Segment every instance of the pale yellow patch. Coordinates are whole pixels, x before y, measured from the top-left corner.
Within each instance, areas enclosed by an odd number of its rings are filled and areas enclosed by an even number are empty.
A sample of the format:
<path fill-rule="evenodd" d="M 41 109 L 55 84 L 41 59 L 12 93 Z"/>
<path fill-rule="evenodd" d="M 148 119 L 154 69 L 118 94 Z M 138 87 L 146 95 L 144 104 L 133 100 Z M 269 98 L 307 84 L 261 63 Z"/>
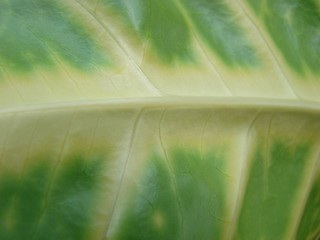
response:
<path fill-rule="evenodd" d="M 161 229 L 163 228 L 165 224 L 165 220 L 162 214 L 161 213 L 161 212 L 156 211 L 153 216 L 153 218 L 154 224 L 157 229 Z"/>

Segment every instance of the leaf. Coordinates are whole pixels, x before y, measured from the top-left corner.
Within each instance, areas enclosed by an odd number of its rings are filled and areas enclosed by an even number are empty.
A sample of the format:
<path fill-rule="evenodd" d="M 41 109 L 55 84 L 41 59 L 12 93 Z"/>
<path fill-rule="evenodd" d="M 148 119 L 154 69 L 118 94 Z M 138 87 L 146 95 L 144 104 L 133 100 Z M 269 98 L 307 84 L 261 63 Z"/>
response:
<path fill-rule="evenodd" d="M 318 239 L 320 235 L 320 161 L 320 57 L 320 4 L 315 0 L 252 1 L 248 0 L 67 0 L 2 0 L 0 4 L 0 239 L 106 239 L 110 240 L 133 239 Z"/>

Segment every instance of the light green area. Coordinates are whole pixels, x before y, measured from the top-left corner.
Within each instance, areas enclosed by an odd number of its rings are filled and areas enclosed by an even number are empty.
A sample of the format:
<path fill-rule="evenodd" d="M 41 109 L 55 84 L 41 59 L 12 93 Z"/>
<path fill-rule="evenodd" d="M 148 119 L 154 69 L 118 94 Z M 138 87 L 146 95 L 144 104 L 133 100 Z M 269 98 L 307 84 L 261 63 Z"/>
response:
<path fill-rule="evenodd" d="M 299 225 L 299 227 L 297 235 L 297 240 L 314 239 L 312 238 L 320 237 L 320 176 L 318 176 L 314 182 L 307 200 L 301 221 Z"/>
<path fill-rule="evenodd" d="M 248 182 L 246 188 L 237 228 L 236 239 L 252 240 L 261 239 L 284 239 L 291 221 L 291 216 L 295 211 L 294 206 L 299 190 L 300 185 L 304 177 L 303 173 L 308 161 L 310 147 L 310 143 L 301 143 L 294 145 L 289 141 L 282 141 L 278 140 L 271 143 L 270 147 L 260 144 L 254 153 L 252 165 L 250 169 Z"/>
<path fill-rule="evenodd" d="M 76 19 L 69 10 L 63 8 L 52 0 L 2 0 L 0 3 L 0 66 L 6 67 L 12 70 L 23 72 L 32 70 L 36 67 L 51 67 L 54 65 L 57 57 L 61 58 L 74 67 L 86 71 L 91 69 L 96 65 L 108 63 L 107 57 L 103 55 L 101 50 L 94 41 L 90 34 L 80 23 L 78 18 Z"/>
<path fill-rule="evenodd" d="M 189 14 L 193 23 L 205 41 L 210 47 L 221 59 L 225 63 L 229 66 L 255 66 L 259 64 L 259 60 L 253 47 L 247 38 L 245 32 L 237 22 L 236 13 L 231 10 L 223 0 L 179 0 L 183 5 Z"/>
<path fill-rule="evenodd" d="M 94 223 L 93 208 L 97 202 L 100 191 L 101 180 L 104 169 L 103 158 L 99 157 L 84 158 L 80 156 L 74 156 L 67 159 L 54 171 L 53 159 L 45 158 L 36 161 L 31 166 L 27 166 L 25 172 L 20 176 L 14 173 L 7 172 L 1 173 L 0 184 L 0 239 L 7 240 L 44 240 L 69 239 L 86 240 L 90 235 Z"/>
<path fill-rule="evenodd" d="M 222 231 L 227 222 L 225 218 L 226 190 L 226 185 L 227 175 L 223 172 L 225 168 L 226 160 L 222 153 L 213 151 L 203 155 L 198 151 L 194 151 L 187 149 L 176 149 L 169 155 L 172 163 L 178 196 L 180 200 L 180 208 L 182 219 L 182 239 L 188 240 L 199 239 L 206 240 L 221 239 L 222 235 Z"/>
<path fill-rule="evenodd" d="M 273 41 L 284 58 L 292 69 L 302 75 L 306 70 L 319 74 L 320 72 L 320 9 L 314 0 L 261 0 L 247 0 L 257 17 L 263 22 Z"/>
<path fill-rule="evenodd" d="M 192 52 L 190 48 L 190 36 L 189 29 L 184 18 L 174 2 L 175 1 L 169 0 L 101 0 L 106 6 L 115 10 L 123 17 L 131 29 L 141 37 L 149 41 L 154 48 L 158 55 L 164 62 L 169 63 L 179 60 L 188 61 L 192 59 Z"/>
<path fill-rule="evenodd" d="M 170 152 L 168 163 L 166 158 L 154 155 L 143 171 L 141 179 L 137 179 L 137 190 L 135 190 L 120 223 L 116 239 L 144 240 L 157 239 L 197 239 L 208 240 L 221 238 L 222 228 L 224 224 L 226 185 L 225 180 L 226 176 L 222 172 L 224 165 L 222 164 L 225 159 L 220 154 L 214 153 L 209 153 L 202 157 L 198 151 L 193 151 L 185 149 L 176 149 Z"/>

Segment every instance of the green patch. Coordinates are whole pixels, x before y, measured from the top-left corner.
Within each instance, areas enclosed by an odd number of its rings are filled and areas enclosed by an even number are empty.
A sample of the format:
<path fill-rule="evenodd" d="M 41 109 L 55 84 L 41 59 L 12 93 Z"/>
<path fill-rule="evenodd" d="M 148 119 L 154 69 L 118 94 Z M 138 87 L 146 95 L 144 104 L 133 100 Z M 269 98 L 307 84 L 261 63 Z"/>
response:
<path fill-rule="evenodd" d="M 17 191 L 18 183 L 17 179 L 11 175 L 7 174 L 5 174 L 0 177 L 0 239 L 4 239 L 5 240 L 9 239 L 10 217 L 10 209 L 12 205 L 16 191 Z"/>
<path fill-rule="evenodd" d="M 54 172 L 54 166 L 51 159 L 43 159 L 38 161 L 30 166 L 26 166 L 26 169 L 22 176 L 14 174 L 7 173 L 0 178 L 0 238 L 6 240 L 30 240 L 71 239 L 84 240 L 89 238 L 94 221 L 93 216 L 93 208 L 99 195 L 101 180 L 104 169 L 102 158 L 90 158 L 86 159 L 80 156 L 76 156 L 65 160 Z"/>
<path fill-rule="evenodd" d="M 143 175 L 137 184 L 137 188 L 133 194 L 128 207 L 123 214 L 116 239 L 135 239 L 139 240 L 160 239 L 201 239 L 205 240 L 221 238 L 224 223 L 223 218 L 225 214 L 225 205 L 226 191 L 225 174 L 222 173 L 225 159 L 221 155 L 214 153 L 209 153 L 202 157 L 200 153 L 189 150 L 181 149 L 174 149 L 170 154 L 168 160 L 157 155 L 153 156 L 143 171 Z"/>
<path fill-rule="evenodd" d="M 116 239 L 131 240 L 148 240 L 152 239 L 156 240 L 169 239 L 179 239 L 180 232 L 179 229 L 181 228 L 180 224 L 177 198 L 172 180 L 168 169 L 165 160 L 157 156 L 153 156 L 150 162 L 143 171 L 143 175 L 138 184 L 136 190 L 126 211 L 123 216 L 118 235 Z"/>
<path fill-rule="evenodd" d="M 255 66 L 259 64 L 259 60 L 252 45 L 246 37 L 245 32 L 237 22 L 235 17 L 236 13 L 231 10 L 223 0 L 181 0 L 181 2 L 189 14 L 193 23 L 200 34 L 212 49 L 221 59 L 225 63 L 230 66 Z"/>
<path fill-rule="evenodd" d="M 151 42 L 157 53 L 165 62 L 170 63 L 177 59 L 184 60 L 192 59 L 192 52 L 190 46 L 190 28 L 180 8 L 171 0 L 126 0 L 122 1 L 114 0 L 102 0 L 107 6 L 114 9 L 121 14 L 131 28 L 143 38 Z M 249 42 L 240 26 L 234 21 L 234 14 L 222 0 L 200 0 L 196 1 L 182 0 L 181 3 L 186 12 L 196 29 L 214 52 L 221 58 L 223 62 L 230 66 L 255 66 L 260 63 L 254 49 Z"/>
<path fill-rule="evenodd" d="M 45 197 L 46 190 L 48 186 L 49 175 L 51 167 L 49 161 L 44 161 L 33 167 L 28 168 L 26 174 L 22 178 L 21 182 L 17 179 L 18 184 L 16 190 L 14 201 L 12 203 L 12 214 L 7 218 L 11 218 L 10 231 L 9 239 L 32 239 L 35 229 L 35 227 L 43 209 L 43 200 Z"/>
<path fill-rule="evenodd" d="M 246 191 L 244 197 L 237 228 L 236 239 L 244 239 L 248 240 L 263 239 L 284 239 L 286 232 L 290 226 L 291 216 L 294 210 L 294 206 L 299 190 L 300 185 L 304 177 L 303 173 L 308 160 L 310 149 L 310 144 L 298 144 L 294 146 L 290 143 L 283 141 L 277 141 L 272 143 L 270 147 L 259 145 L 254 153 L 253 160 L 249 175 Z"/>
<path fill-rule="evenodd" d="M 320 24 L 320 11 L 315 1 L 316 0 L 284 0 L 280 1 L 276 0 L 259 1 L 255 0 L 247 0 L 247 1 L 254 11 L 257 17 L 261 19 L 270 35 L 274 43 L 291 68 L 298 73 L 302 74 L 307 70 L 319 74 L 320 72 L 320 32 L 319 28 Z"/>
<path fill-rule="evenodd" d="M 48 68 L 56 64 L 56 57 L 62 58 L 74 67 L 83 70 L 88 70 L 98 64 L 106 63 L 107 61 L 89 34 L 79 22 L 68 10 L 56 4 L 54 0 L 4 0 L 0 2 L 0 58 L 1 64 L 11 69 L 22 72 L 29 71 L 39 66 Z"/>
<path fill-rule="evenodd" d="M 226 186 L 226 180 L 227 176 L 224 172 L 226 161 L 225 157 L 221 153 L 213 152 L 206 153 L 202 157 L 200 152 L 196 151 L 181 149 L 176 149 L 170 155 L 171 163 L 173 167 L 174 178 L 180 203 L 180 209 L 183 221 L 182 231 L 183 235 L 182 239 L 188 240 L 199 239 L 205 240 L 218 239 L 222 239 L 222 231 L 227 220 L 225 217 Z"/>
<path fill-rule="evenodd" d="M 307 200 L 301 221 L 299 225 L 299 227 L 297 235 L 297 240 L 311 239 L 315 239 L 320 236 L 320 176 L 318 176 L 312 187 Z"/>
<path fill-rule="evenodd" d="M 171 0 L 125 0 L 121 1 L 117 0 L 103 0 L 103 3 L 107 6 L 117 11 L 125 20 L 130 28 L 142 38 L 150 42 L 156 51 L 159 57 L 165 62 L 169 64 L 177 60 L 188 61 L 192 59 L 192 52 L 190 46 L 190 32 L 185 20 L 175 3 Z"/>

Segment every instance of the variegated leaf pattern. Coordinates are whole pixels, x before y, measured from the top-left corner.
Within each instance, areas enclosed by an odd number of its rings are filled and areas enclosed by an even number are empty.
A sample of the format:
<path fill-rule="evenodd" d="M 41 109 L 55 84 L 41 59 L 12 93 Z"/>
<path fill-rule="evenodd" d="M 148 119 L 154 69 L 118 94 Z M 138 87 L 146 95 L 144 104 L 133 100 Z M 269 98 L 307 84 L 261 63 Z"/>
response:
<path fill-rule="evenodd" d="M 69 240 L 131 240 L 170 239 L 174 240 L 213 239 L 270 240 L 277 239 L 318 240 L 320 235 L 320 4 L 317 0 L 50 0 L 0 0 L 0 239 Z"/>
<path fill-rule="evenodd" d="M 0 6 L 0 107 L 13 107 L 47 103 L 130 98 L 180 96 L 243 98 L 247 97 L 309 101 L 319 102 L 320 80 L 320 36 L 319 29 L 320 21 L 319 4 L 317 0 L 285 0 L 279 1 L 271 0 L 164 0 L 160 2 L 154 0 L 2 0 Z"/>

